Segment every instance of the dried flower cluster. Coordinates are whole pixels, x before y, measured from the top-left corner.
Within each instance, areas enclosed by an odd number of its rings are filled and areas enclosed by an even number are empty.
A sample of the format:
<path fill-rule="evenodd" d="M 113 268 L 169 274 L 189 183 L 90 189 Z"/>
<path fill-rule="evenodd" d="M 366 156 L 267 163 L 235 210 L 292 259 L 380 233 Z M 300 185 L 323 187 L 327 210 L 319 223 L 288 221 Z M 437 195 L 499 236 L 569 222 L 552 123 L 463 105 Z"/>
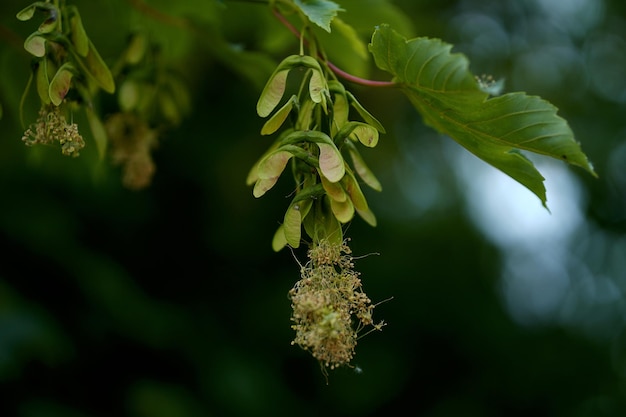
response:
<path fill-rule="evenodd" d="M 122 183 L 130 189 L 138 190 L 149 186 L 156 168 L 150 152 L 156 147 L 158 136 L 157 131 L 149 127 L 145 121 L 132 113 L 118 113 L 111 116 L 106 122 L 105 126 L 110 142 L 111 148 L 110 152 L 113 164 L 122 165 L 123 173 Z"/>
<path fill-rule="evenodd" d="M 52 145 L 57 141 L 61 146 L 61 150 L 64 155 L 75 157 L 79 156 L 79 153 L 85 145 L 85 141 L 78 131 L 78 126 L 74 123 L 68 124 L 59 107 L 52 105 L 41 106 L 38 119 L 23 133 L 22 141 L 28 146 L 33 146 L 37 144 Z"/>
<path fill-rule="evenodd" d="M 372 317 L 374 306 L 363 291 L 359 273 L 355 271 L 350 249 L 345 241 L 342 245 L 323 240 L 311 246 L 308 253 L 309 260 L 301 271 L 301 278 L 289 292 L 293 309 L 292 328 L 297 332 L 292 344 L 296 344 L 309 351 L 323 366 L 333 369 L 349 363 L 353 357 L 358 335 L 364 327 L 371 325 L 379 331 L 385 323 L 374 324 Z"/>

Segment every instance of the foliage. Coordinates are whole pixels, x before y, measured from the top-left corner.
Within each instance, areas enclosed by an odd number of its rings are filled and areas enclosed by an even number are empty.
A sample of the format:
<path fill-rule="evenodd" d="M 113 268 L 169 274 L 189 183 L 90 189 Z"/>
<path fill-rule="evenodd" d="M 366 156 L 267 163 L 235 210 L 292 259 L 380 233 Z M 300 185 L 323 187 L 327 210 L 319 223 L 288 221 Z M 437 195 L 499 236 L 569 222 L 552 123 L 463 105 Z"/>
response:
<path fill-rule="evenodd" d="M 98 87 L 109 93 L 115 92 L 115 84 L 111 72 L 87 35 L 77 8 L 73 6 L 60 8 L 58 4 L 47 2 L 36 2 L 17 13 L 17 20 L 28 21 L 41 12 L 46 17 L 36 30 L 24 40 L 24 49 L 36 58 L 33 64 L 33 72 L 28 84 L 35 78 L 36 89 L 41 103 L 41 110 L 36 123 L 24 133 L 23 141 L 28 145 L 60 143 L 63 153 L 67 155 L 78 156 L 80 151 L 85 145 L 75 123 L 67 125 L 59 107 L 63 103 L 70 92 L 76 92 L 76 96 L 71 100 L 85 103 L 94 126 L 100 123 L 93 111 L 93 95 Z M 102 136 L 95 134 L 98 147 L 102 153 L 106 145 Z M 24 94 L 28 93 L 28 86 Z"/>
<path fill-rule="evenodd" d="M 530 161 L 517 150 L 524 150 L 550 156 L 581 167 L 595 176 L 593 169 L 574 138 L 573 133 L 565 120 L 556 115 L 557 109 L 549 103 L 537 97 L 530 97 L 523 93 L 508 93 L 501 96 L 490 98 L 481 81 L 468 71 L 469 64 L 464 56 L 450 53 L 451 46 L 434 39 L 420 38 L 407 41 L 387 26 L 381 26 L 373 35 L 371 50 L 378 66 L 392 74 L 415 107 L 423 115 L 425 123 L 448 135 L 482 159 L 501 170 L 533 191 L 545 205 L 546 199 L 543 178 Z"/>
<path fill-rule="evenodd" d="M 299 248 L 305 244 L 307 261 L 300 265 L 300 278 L 289 292 L 294 343 L 313 355 L 325 375 L 332 368 L 337 379 L 346 378 L 338 368 L 354 368 L 357 341 L 372 330 L 382 330 L 385 322 L 372 318 L 377 304 L 366 295 L 352 255 L 354 247 L 390 242 L 378 266 L 370 267 L 367 283 L 377 297 L 411 270 L 412 287 L 426 286 L 422 294 L 398 294 L 429 334 L 443 318 L 431 318 L 437 301 L 428 299 L 429 274 L 466 294 L 477 290 L 466 283 L 481 283 L 483 271 L 479 240 L 455 214 L 444 223 L 435 213 L 431 226 L 442 230 L 394 228 L 394 217 L 376 210 L 393 185 L 383 167 L 394 163 L 387 152 L 400 135 L 404 98 L 411 105 L 410 121 L 418 117 L 437 134 L 451 138 L 467 150 L 528 188 L 547 209 L 545 181 L 531 154 L 547 155 L 597 176 L 568 123 L 553 104 L 532 93 L 502 91 L 505 83 L 490 76 L 477 77 L 471 72 L 468 58 L 437 37 L 413 37 L 410 20 L 428 21 L 427 17 L 408 15 L 385 0 L 299 0 L 182 2 L 117 0 L 104 6 L 115 10 L 116 22 L 94 18 L 103 4 L 68 4 L 64 1 L 36 2 L 18 12 L 21 58 L 30 55 L 33 64 L 21 67 L 27 88 L 18 101 L 13 98 L 14 85 L 2 89 L 2 122 L 34 119 L 23 135 L 23 143 L 37 148 L 15 151 L 18 156 L 39 158 L 34 166 L 60 176 L 65 172 L 79 185 L 90 168 L 101 183 L 78 187 L 122 196 L 117 204 L 94 198 L 98 210 L 84 212 L 86 218 L 102 216 L 102 237 L 126 227 L 130 235 L 159 211 L 178 206 L 164 231 L 155 227 L 144 236 L 97 246 L 104 251 L 130 250 L 129 260 L 146 245 L 145 258 L 137 257 L 138 271 L 176 259 L 176 278 L 190 281 L 203 251 L 189 251 L 191 240 L 171 238 L 154 253 L 147 249 L 149 241 L 161 242 L 161 236 L 199 228 L 195 211 L 205 211 L 214 258 L 208 261 L 220 277 L 214 280 L 226 313 L 237 297 L 244 297 L 242 316 L 256 323 L 252 335 L 282 327 L 263 316 L 268 294 L 281 293 L 286 283 L 246 268 L 265 256 L 253 248 L 270 239 L 276 253 L 287 247 L 297 258 Z M 218 353 L 197 338 L 202 331 L 193 314 L 148 302 L 123 272 L 80 249 L 81 244 L 68 238 L 67 248 L 78 261 L 79 288 L 118 320 L 123 333 L 158 348 L 173 349 L 180 342 L 182 355 L 206 371 L 220 361 L 204 358 L 198 351 Z M 202 406 L 166 386 L 144 383 L 132 388 L 136 414 L 147 413 L 161 395 L 170 399 L 171 414 L 191 415 Z M 502 325 L 485 318 L 499 309 L 491 304 L 481 311 L 479 298 L 457 299 L 453 304 L 477 312 L 469 329 L 484 321 L 483 340 Z M 276 228 L 275 198 L 251 202 L 238 193 L 245 172 L 254 197 L 280 193 L 290 198 Z M 75 268 L 62 252 L 63 244 L 39 244 L 66 268 Z M 253 368 L 242 366 L 222 370 L 234 379 L 225 386 L 242 388 L 233 380 Z M 46 333 L 42 338 L 52 351 L 64 349 L 62 340 Z M 108 164 L 121 167 L 121 191 L 108 175 Z M 468 256 L 439 257 L 455 241 Z M 9 286 L 5 294 L 17 310 L 28 310 Z M 143 312 L 133 321 L 133 310 L 118 309 L 118 296 Z M 356 218 L 381 230 L 362 232 L 351 222 Z M 69 236 L 82 233 L 66 223 L 51 222 Z M 130 210 L 136 217 L 121 227 L 103 220 L 120 221 Z M 285 315 L 276 302 L 265 311 L 275 318 Z M 48 151 L 56 149 L 79 160 L 63 161 Z M 416 149 L 429 147 L 411 136 Z M 476 177 L 469 178 L 480 187 L 490 188 Z M 268 256 L 268 266 L 285 253 Z M 375 355 L 366 353 L 362 360 L 376 362 Z M 395 216 L 407 213 L 388 204 Z M 220 324 L 209 324 L 219 339 Z M 193 308 L 205 309 L 206 297 Z M 253 118 L 255 98 L 259 129 Z M 393 356 L 379 346 L 381 357 Z M 572 357 L 584 357 L 585 353 L 569 352 Z M 159 324 L 143 327 L 143 320 Z M 143 289 L 155 285 L 146 279 Z M 410 313 L 403 325 L 413 323 Z"/>
<path fill-rule="evenodd" d="M 306 230 L 313 251 L 330 244 L 340 248 L 343 240 L 342 225 L 351 221 L 356 211 L 369 225 L 376 226 L 376 217 L 370 209 L 354 173 L 359 173 L 361 181 L 380 191 L 380 183 L 365 163 L 354 143 L 375 147 L 384 128 L 356 99 L 337 78 L 337 73 L 355 82 L 354 77 L 339 70 L 325 58 L 324 45 L 313 35 L 306 35 L 307 19 L 331 33 L 331 22 L 340 9 L 334 2 L 277 2 L 276 16 L 301 40 L 300 54 L 288 56 L 276 68 L 266 84 L 257 103 L 257 113 L 262 117 L 271 116 L 260 131 L 264 135 L 274 134 L 291 117 L 291 127 L 284 130 L 249 173 L 247 183 L 254 186 L 253 195 L 259 198 L 274 187 L 289 162 L 296 187 L 293 198 L 273 239 L 273 249 L 279 250 L 286 246 L 298 248 L 302 239 L 301 229 Z M 419 38 L 408 41 L 386 25 L 377 28 L 372 37 L 370 49 L 379 68 L 394 75 L 393 83 L 381 83 L 359 79 L 360 84 L 401 88 L 424 119 L 425 123 L 450 136 L 482 159 L 496 167 L 533 191 L 545 206 L 546 198 L 542 176 L 518 150 L 526 150 L 551 156 L 581 167 L 595 175 L 566 121 L 556 115 L 557 108 L 541 99 L 516 92 L 489 99 L 489 87 L 469 72 L 465 56 L 449 54 L 452 46 L 435 39 Z M 333 277 L 330 284 L 316 284 L 318 302 L 307 300 L 308 310 L 298 312 L 298 304 L 294 304 L 294 327 L 298 332 L 296 342 L 313 353 L 324 365 L 334 368 L 351 360 L 356 338 L 350 333 L 351 312 L 358 311 L 355 307 L 340 308 L 337 301 L 323 295 L 326 285 L 337 286 Z M 274 113 L 284 98 L 290 75 L 298 72 L 297 91 Z M 300 12 L 303 30 L 297 30 L 281 15 Z M 303 275 L 296 286 L 302 288 L 321 272 Z M 327 330 L 329 317 L 342 317 L 343 324 Z M 365 121 L 350 121 L 351 104 Z M 336 288 L 342 298 L 353 300 L 352 290 L 345 294 Z M 325 264 L 312 260 L 312 270 L 320 269 Z M 344 158 L 344 153 L 352 156 L 352 167 Z M 304 45 L 309 46 L 309 55 L 304 55 Z M 301 333 L 318 335 L 312 338 Z"/>
<path fill-rule="evenodd" d="M 256 105 L 258 116 L 270 117 L 261 130 L 262 135 L 275 134 L 289 120 L 288 125 L 248 174 L 247 183 L 254 186 L 253 196 L 260 197 L 273 188 L 289 163 L 296 187 L 293 198 L 273 239 L 273 249 L 299 248 L 304 228 L 313 252 L 329 245 L 336 251 L 345 246 L 343 228 L 357 214 L 373 227 L 377 222 L 356 177 L 380 192 L 380 182 L 366 165 L 355 144 L 375 147 L 384 128 L 343 85 L 338 76 L 369 86 L 401 88 L 427 124 L 450 136 L 482 159 L 503 171 L 533 191 L 545 205 L 544 179 L 519 149 L 545 154 L 582 167 L 595 175 L 566 121 L 556 115 L 556 108 L 539 98 L 515 92 L 491 98 L 481 81 L 469 72 L 467 59 L 459 54 L 450 54 L 451 46 L 437 39 L 417 38 L 408 41 L 385 24 L 373 33 L 369 47 L 377 66 L 395 76 L 392 82 L 379 82 L 362 79 L 342 71 L 327 59 L 323 43 L 308 29 L 310 22 L 331 34 L 331 24 L 342 8 L 332 1 L 282 0 L 268 3 L 276 17 L 300 39 L 300 54 L 284 57 L 269 78 Z M 122 83 L 118 95 L 119 112 L 110 116 L 104 127 L 94 110 L 93 97 L 99 87 L 111 95 L 116 89 L 112 73 L 88 37 L 77 8 L 54 2 L 36 2 L 17 13 L 18 20 L 29 22 L 39 11 L 46 19 L 24 42 L 24 48 L 35 57 L 34 74 L 42 109 L 35 125 L 26 131 L 23 140 L 27 145 L 61 143 L 63 154 L 77 156 L 85 145 L 75 123 L 68 125 L 58 109 L 64 102 L 85 108 L 101 155 L 111 143 L 113 163 L 124 164 L 124 182 L 127 187 L 138 189 L 148 186 L 155 169 L 150 153 L 156 144 L 155 120 L 165 120 L 176 126 L 190 109 L 184 86 L 159 67 L 158 57 L 151 57 L 149 66 L 142 67 L 150 48 L 142 35 L 134 35 L 117 63 L 115 72 Z M 352 359 L 356 335 L 343 335 L 350 331 L 353 311 L 365 310 L 370 317 L 373 306 L 352 307 L 353 292 L 362 286 L 350 284 L 351 291 L 339 291 L 339 297 L 346 300 L 348 307 L 340 307 L 340 301 L 321 295 L 329 285 L 335 288 L 337 280 L 351 280 L 352 273 L 345 275 L 340 270 L 339 277 L 317 287 L 319 302 L 306 302 L 312 314 L 298 312 L 298 303 L 294 304 L 294 321 L 296 330 L 323 334 L 322 340 L 312 344 L 308 337 L 297 336 L 295 340 L 331 369 Z M 297 285 L 304 287 L 313 277 L 326 274 L 314 271 L 325 267 L 326 262 L 312 260 L 312 274 L 304 274 Z M 339 33 L 358 47 L 360 43 L 355 29 L 341 22 Z M 343 325 L 329 332 L 325 329 L 330 316 L 342 317 Z M 302 29 L 295 28 L 285 15 L 298 15 Z M 331 347 L 344 338 L 353 340 L 343 348 Z M 283 104 L 288 84 L 294 91 Z M 351 107 L 362 120 L 351 120 Z M 373 322 L 357 320 L 359 329 Z M 77 91 L 76 97 L 68 96 L 73 89 Z M 154 116 L 154 101 L 159 112 Z"/>

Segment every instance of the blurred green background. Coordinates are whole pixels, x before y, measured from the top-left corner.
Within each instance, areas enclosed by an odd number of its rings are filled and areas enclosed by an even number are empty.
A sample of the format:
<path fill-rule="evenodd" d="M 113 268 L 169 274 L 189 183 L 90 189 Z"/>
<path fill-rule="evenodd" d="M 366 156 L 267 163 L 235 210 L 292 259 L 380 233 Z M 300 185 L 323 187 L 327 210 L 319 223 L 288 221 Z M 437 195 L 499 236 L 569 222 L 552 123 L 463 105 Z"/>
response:
<path fill-rule="evenodd" d="M 193 111 L 179 127 L 166 131 L 154 156 L 158 168 L 150 189 L 132 192 L 121 185 L 119 169 L 97 158 L 86 122 L 76 115 L 88 145 L 77 160 L 65 157 L 56 149 L 24 147 L 18 105 L 30 72 L 30 58 L 20 45 L 37 25 L 15 20 L 15 13 L 30 3 L 6 0 L 0 4 L 0 241 L 0 417 L 93 417 L 300 416 L 622 416 L 626 415 L 626 4 L 621 0 L 364 0 L 338 1 L 348 12 L 341 14 L 367 40 L 376 24 L 387 22 L 407 36 L 440 37 L 470 58 L 472 72 L 506 80 L 505 91 L 525 91 L 553 102 L 568 121 L 599 174 L 599 180 L 556 161 L 534 158 L 546 180 L 550 212 L 527 190 L 426 127 L 401 93 L 346 85 L 389 130 L 376 149 L 365 151 L 364 156 L 383 184 L 383 193 L 366 192 L 379 223 L 375 229 L 356 218 L 348 229 L 355 255 L 368 255 L 356 261 L 367 293 L 374 302 L 394 297 L 376 308 L 374 317 L 389 324 L 359 341 L 353 368 L 331 371 L 327 385 L 318 365 L 307 353 L 291 345 L 289 290 L 300 277 L 294 257 L 305 260 L 303 250 L 272 252 L 270 240 L 287 206 L 291 183 L 286 179 L 260 200 L 244 184 L 249 169 L 271 141 L 258 135 L 263 122 L 255 113 L 256 99 L 275 62 L 299 49 L 296 40 L 276 22 L 265 6 L 243 2 L 149 1 L 157 10 L 193 21 L 201 30 L 196 34 L 151 18 L 124 0 L 77 1 L 86 29 L 106 61 L 113 63 L 130 31 L 143 30 L 160 44 L 169 63 L 183 74 L 192 94 Z M 27 124 L 35 119 L 38 103 L 31 94 L 24 105 Z M 115 106 L 111 98 L 102 97 L 102 113 Z M 370 77 L 384 80 L 384 75 L 372 70 Z M 355 73 L 366 71 L 353 61 Z"/>

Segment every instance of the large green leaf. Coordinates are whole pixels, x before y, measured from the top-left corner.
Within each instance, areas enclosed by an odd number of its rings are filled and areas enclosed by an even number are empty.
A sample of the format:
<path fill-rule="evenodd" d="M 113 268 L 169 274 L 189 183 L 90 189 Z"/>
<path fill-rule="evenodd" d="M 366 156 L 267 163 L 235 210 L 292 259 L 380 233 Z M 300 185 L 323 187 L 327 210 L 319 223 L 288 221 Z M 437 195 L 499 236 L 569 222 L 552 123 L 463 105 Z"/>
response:
<path fill-rule="evenodd" d="M 493 97 L 481 90 L 474 76 L 468 69 L 469 65 L 467 58 L 461 54 L 450 52 L 452 46 L 437 39 L 419 38 L 407 40 L 385 24 L 374 32 L 370 46 L 370 50 L 378 67 L 390 73 L 428 125 L 449 136 L 473 153 L 527 187 L 546 203 L 544 179 L 531 162 L 518 151 L 522 150 L 550 156 L 578 166 L 595 175 L 591 165 L 582 151 L 566 121 L 557 115 L 557 108 L 541 98 L 519 92 Z"/>

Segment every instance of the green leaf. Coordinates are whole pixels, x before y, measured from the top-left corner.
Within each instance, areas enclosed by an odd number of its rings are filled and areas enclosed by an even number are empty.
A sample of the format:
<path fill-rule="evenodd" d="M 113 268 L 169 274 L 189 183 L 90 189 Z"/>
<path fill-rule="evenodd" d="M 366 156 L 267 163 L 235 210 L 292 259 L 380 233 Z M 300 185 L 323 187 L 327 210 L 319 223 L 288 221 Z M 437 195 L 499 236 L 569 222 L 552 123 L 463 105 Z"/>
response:
<path fill-rule="evenodd" d="M 74 66 L 70 63 L 65 63 L 60 67 L 51 81 L 49 87 L 49 96 L 51 101 L 55 106 L 59 106 L 69 91 L 71 83 L 75 70 Z"/>
<path fill-rule="evenodd" d="M 276 252 L 280 251 L 282 249 L 287 245 L 287 241 L 285 237 L 284 226 L 281 224 L 276 231 L 273 237 L 272 244 L 272 249 Z"/>
<path fill-rule="evenodd" d="M 263 179 L 257 179 L 254 186 L 253 190 L 253 194 L 256 199 L 262 196 L 274 186 L 278 180 L 279 177 L 273 177 L 275 178 Z"/>
<path fill-rule="evenodd" d="M 369 186 L 373 189 L 377 191 L 382 191 L 382 186 L 379 181 L 373 173 L 366 164 L 362 157 L 354 145 L 348 142 L 348 150 L 350 154 L 353 164 L 355 170 L 361 179 Z"/>
<path fill-rule="evenodd" d="M 364 145 L 368 147 L 374 147 L 377 145 L 379 137 L 379 133 L 377 129 L 368 124 L 360 122 L 349 122 L 344 125 L 336 135 L 336 140 L 342 140 L 347 137 L 355 137 Z"/>
<path fill-rule="evenodd" d="M 302 217 L 300 211 L 300 207 L 297 205 L 291 205 L 287 210 L 285 214 L 283 224 L 285 240 L 290 246 L 294 248 L 298 248 L 300 244 L 301 237 L 301 233 Z"/>
<path fill-rule="evenodd" d="M 361 105 L 353 94 L 347 91 L 346 93 L 348 100 L 352 106 L 356 110 L 366 123 L 370 125 L 376 129 L 381 133 L 385 133 L 385 129 L 379 121 Z"/>
<path fill-rule="evenodd" d="M 372 209 L 366 208 L 368 209 L 362 210 L 356 209 L 357 214 L 372 227 L 376 227 L 377 223 L 377 220 L 374 214 L 371 210 Z"/>
<path fill-rule="evenodd" d="M 27 21 L 31 19 L 33 17 L 36 10 L 36 3 L 34 3 L 21 10 L 21 11 L 16 14 L 17 19 L 21 21 Z"/>
<path fill-rule="evenodd" d="M 269 119 L 267 121 L 264 125 L 261 130 L 261 135 L 270 135 L 278 130 L 282 125 L 290 113 L 293 108 L 297 103 L 297 99 L 294 94 L 290 100 Z"/>
<path fill-rule="evenodd" d="M 76 7 L 71 7 L 71 11 L 72 11 L 70 19 L 71 37 L 72 43 L 76 49 L 77 52 L 80 56 L 85 57 L 89 54 L 89 39 L 84 28 L 80 15 Z"/>
<path fill-rule="evenodd" d="M 130 112 L 137 108 L 140 100 L 140 88 L 136 80 L 130 79 L 126 79 L 121 85 L 119 89 L 118 96 L 118 104 L 121 110 L 125 112 Z"/>
<path fill-rule="evenodd" d="M 87 55 L 83 59 L 84 64 L 88 72 L 102 89 L 111 94 L 115 92 L 115 83 L 111 72 L 91 41 L 89 39 L 89 46 Z"/>
<path fill-rule="evenodd" d="M 343 157 L 331 138 L 323 132 L 317 131 L 296 131 L 286 136 L 279 141 L 283 144 L 280 149 L 287 149 L 286 147 L 303 141 L 315 143 L 319 147 L 320 153 L 318 160 L 318 164 L 321 172 L 331 182 L 336 182 L 342 179 L 345 173 L 345 169 Z M 300 151 L 296 156 L 308 162 L 312 158 L 308 157 L 308 153 L 302 150 L 298 147 L 288 148 L 292 153 Z"/>
<path fill-rule="evenodd" d="M 295 157 L 299 158 L 312 165 L 317 164 L 317 159 L 313 158 L 309 153 L 298 146 L 287 144 L 266 153 L 257 164 L 253 167 L 248 176 L 247 182 L 255 181 L 255 185 L 253 191 L 254 196 L 258 198 L 264 194 L 275 185 L 290 158 Z"/>
<path fill-rule="evenodd" d="M 288 74 L 294 68 L 300 67 L 309 68 L 313 70 L 309 84 L 309 90 L 311 98 L 315 103 L 319 103 L 323 101 L 323 90 L 327 89 L 326 81 L 322 74 L 322 70 L 318 61 L 313 57 L 306 55 L 291 55 L 284 59 L 276 68 L 265 85 L 257 103 L 256 109 L 259 116 L 266 117 L 273 111 L 280 102 L 284 94 L 286 86 Z"/>
<path fill-rule="evenodd" d="M 367 201 L 358 183 L 352 173 L 348 173 L 345 177 L 344 184 L 345 189 L 351 200 L 357 210 L 365 211 L 369 209 Z"/>
<path fill-rule="evenodd" d="M 181 106 L 179 106 L 170 90 L 166 89 L 160 89 L 158 92 L 157 99 L 159 106 L 161 116 L 163 120 L 173 125 L 179 125 L 183 117 L 182 110 Z"/>
<path fill-rule="evenodd" d="M 325 77 L 323 76 L 321 71 L 317 70 L 313 70 L 311 76 L 309 84 L 309 91 L 311 99 L 314 103 L 322 103 L 324 96 L 324 90 L 327 90 Z"/>
<path fill-rule="evenodd" d="M 53 32 L 58 26 L 58 20 L 56 15 L 53 15 L 42 22 L 38 28 L 38 31 L 45 34 Z"/>
<path fill-rule="evenodd" d="M 334 215 L 324 213 L 322 217 L 320 222 L 323 226 L 323 230 L 319 231 L 317 235 L 318 239 L 325 239 L 331 243 L 339 245 L 343 242 L 343 231 L 340 223 Z M 328 199 L 325 199 L 325 203 L 328 204 Z"/>
<path fill-rule="evenodd" d="M 338 221 L 342 223 L 346 223 L 353 219 L 355 213 L 355 209 L 353 204 L 351 200 L 347 199 L 343 202 L 339 202 L 333 199 L 330 199 L 330 204 L 332 212 Z"/>
<path fill-rule="evenodd" d="M 287 242 L 292 248 L 298 248 L 301 240 L 302 222 L 309 212 L 312 206 L 313 202 L 307 195 L 305 191 L 303 196 L 296 196 L 291 204 L 285 213 L 283 225 L 284 229 L 284 235 Z"/>
<path fill-rule="evenodd" d="M 48 77 L 48 59 L 42 59 L 38 64 L 36 72 L 36 88 L 39 96 L 42 103 L 46 105 L 50 103 L 50 99 L 49 90 L 50 83 Z"/>
<path fill-rule="evenodd" d="M 332 80 L 328 84 L 332 99 L 332 108 L 333 122 L 331 128 L 331 133 L 333 137 L 349 120 L 349 107 L 345 89 L 343 87 L 339 82 Z"/>
<path fill-rule="evenodd" d="M 19 11 L 16 15 L 17 19 L 21 21 L 27 21 L 31 19 L 36 11 L 43 11 L 48 12 L 58 17 L 58 10 L 52 3 L 42 2 L 36 2 Z"/>
<path fill-rule="evenodd" d="M 282 69 L 274 73 L 266 85 L 257 103 L 257 114 L 262 117 L 267 117 L 281 101 L 285 90 L 288 74 L 291 68 L 286 69 Z"/>
<path fill-rule="evenodd" d="M 257 179 L 253 190 L 253 194 L 257 199 L 263 195 L 275 185 L 286 166 L 287 162 L 294 156 L 291 152 L 280 149 L 271 153 L 261 161 L 259 163 L 256 167 L 255 175 Z"/>
<path fill-rule="evenodd" d="M 126 49 L 124 52 L 123 58 L 126 63 L 130 65 L 135 65 L 139 63 L 144 57 L 148 46 L 148 42 L 145 36 L 139 33 L 135 33 L 130 38 Z"/>
<path fill-rule="evenodd" d="M 25 40 L 24 45 L 25 50 L 33 55 L 33 56 L 41 58 L 41 57 L 45 56 L 46 51 L 45 42 L 46 42 L 45 38 L 41 36 L 40 32 L 34 32 Z"/>
<path fill-rule="evenodd" d="M 357 213 L 369 224 L 374 227 L 377 225 L 376 217 L 369 207 L 366 199 L 357 181 L 352 172 L 347 171 L 343 181 L 345 189 L 351 200 Z"/>
<path fill-rule="evenodd" d="M 326 240 L 332 243 L 339 245 L 343 242 L 343 231 L 340 223 L 332 212 L 329 199 L 327 198 L 322 199 L 323 205 L 316 204 L 312 214 L 306 217 L 303 222 L 306 233 L 310 236 L 313 241 L 318 242 L 322 240 Z"/>
<path fill-rule="evenodd" d="M 257 172 L 258 178 L 263 179 L 268 179 L 278 177 L 280 176 L 285 168 L 287 163 L 294 156 L 291 152 L 279 149 L 278 151 L 272 153 L 267 157 L 259 164 Z"/>
<path fill-rule="evenodd" d="M 351 136 L 355 136 L 362 144 L 368 147 L 374 147 L 378 144 L 379 134 L 377 129 L 368 124 L 358 124 L 353 130 Z"/>
<path fill-rule="evenodd" d="M 86 114 L 87 118 L 96 146 L 99 156 L 101 160 L 105 158 L 108 140 L 108 136 L 105 128 L 100 118 L 93 109 L 93 108 L 86 106 Z"/>
<path fill-rule="evenodd" d="M 343 188 L 339 182 L 330 182 L 324 175 L 320 175 L 321 182 L 324 189 L 329 197 L 339 202 L 343 202 L 347 200 L 347 195 Z"/>
<path fill-rule="evenodd" d="M 317 144 L 320 150 L 319 161 L 319 166 L 322 173 L 330 182 L 334 183 L 339 181 L 345 175 L 345 167 L 343 157 L 334 144 L 332 144 L 318 142 Z"/>
<path fill-rule="evenodd" d="M 256 182 L 259 179 L 258 174 L 258 168 L 260 164 L 269 154 L 273 152 L 279 147 L 281 138 L 288 135 L 289 130 L 283 132 L 281 136 L 275 141 L 257 161 L 252 167 L 249 172 L 246 178 L 246 185 L 250 186 Z"/>
<path fill-rule="evenodd" d="M 294 68 L 302 66 L 321 70 L 318 62 L 313 58 L 309 56 L 295 55 L 290 55 L 282 61 L 275 69 L 266 83 L 257 103 L 257 112 L 259 116 L 264 117 L 268 116 L 280 102 L 285 91 L 287 81 L 287 77 L 290 71 Z"/>
<path fill-rule="evenodd" d="M 384 24 L 374 32 L 370 46 L 370 50 L 378 67 L 392 74 L 395 80 L 428 125 L 449 136 L 474 154 L 510 176 L 528 188 L 546 204 L 544 179 L 531 162 L 521 154 L 520 150 L 528 151 L 553 157 L 578 166 L 595 175 L 591 165 L 575 140 L 572 132 L 566 121 L 557 115 L 557 108 L 541 98 L 520 93 L 511 93 L 491 98 L 480 87 L 472 73 L 468 70 L 469 64 L 465 56 L 450 52 L 452 46 L 436 39 L 418 38 L 407 40 Z"/>
<path fill-rule="evenodd" d="M 328 0 L 294 0 L 295 5 L 308 17 L 310 21 L 328 32 L 331 32 L 330 23 L 339 11 L 345 11 L 337 4 Z"/>

